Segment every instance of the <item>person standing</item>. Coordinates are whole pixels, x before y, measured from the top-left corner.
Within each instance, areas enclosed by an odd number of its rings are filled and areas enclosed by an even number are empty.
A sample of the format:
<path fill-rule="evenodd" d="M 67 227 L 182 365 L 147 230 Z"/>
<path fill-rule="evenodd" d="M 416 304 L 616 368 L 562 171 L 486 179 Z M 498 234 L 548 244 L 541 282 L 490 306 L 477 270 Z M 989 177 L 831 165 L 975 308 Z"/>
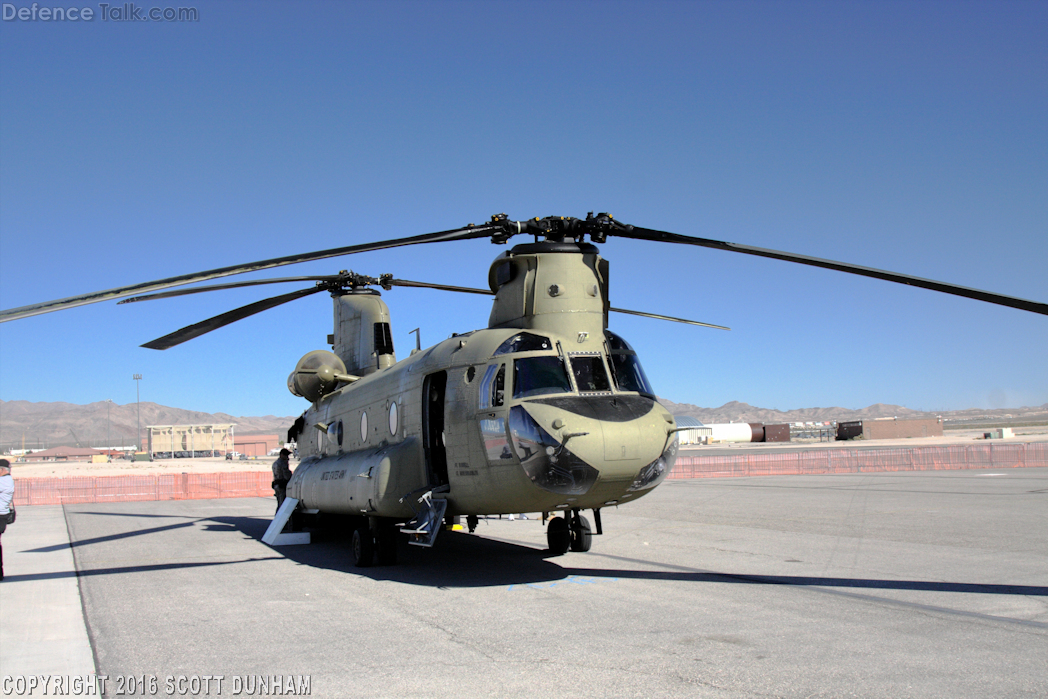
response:
<path fill-rule="evenodd" d="M 272 485 L 276 498 L 278 512 L 286 497 L 286 491 L 287 485 L 292 476 L 289 464 L 290 451 L 284 447 L 279 454 L 278 459 L 273 462 L 272 467 L 273 478 Z"/>
<path fill-rule="evenodd" d="M 10 462 L 5 459 L 0 459 L 0 538 L 6 529 L 10 514 L 14 512 L 14 506 L 13 502 L 14 492 L 14 488 L 13 479 L 11 475 Z M 0 542 L 0 580 L 4 578 L 3 567 L 3 561 L 2 542 Z"/>

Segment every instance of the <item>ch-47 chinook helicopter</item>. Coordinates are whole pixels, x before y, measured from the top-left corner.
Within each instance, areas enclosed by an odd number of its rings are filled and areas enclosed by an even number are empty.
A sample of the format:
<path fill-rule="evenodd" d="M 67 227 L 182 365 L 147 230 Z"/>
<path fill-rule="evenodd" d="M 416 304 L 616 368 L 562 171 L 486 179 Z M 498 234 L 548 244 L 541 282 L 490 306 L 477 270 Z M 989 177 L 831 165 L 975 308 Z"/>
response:
<path fill-rule="evenodd" d="M 483 225 L 284 257 L 149 282 L 0 312 L 0 322 L 125 296 L 121 303 L 278 282 L 313 281 L 316 285 L 237 308 L 142 345 L 147 348 L 166 349 L 282 303 L 326 290 L 334 299 L 334 332 L 327 339 L 333 348 L 305 354 L 287 380 L 290 391 L 312 403 L 288 432 L 302 458 L 287 489 L 303 513 L 353 516 L 353 558 L 358 566 L 395 563 L 398 525 L 414 543 L 431 546 L 444 521 L 465 515 L 472 532 L 480 515 L 543 512 L 550 552 L 588 551 L 594 532 L 582 512 L 591 509 L 599 535 L 601 508 L 630 502 L 652 491 L 670 473 L 677 451 L 675 419 L 658 403 L 631 345 L 608 329 L 608 312 L 616 311 L 699 325 L 703 323 L 609 306 L 609 266 L 595 247 L 611 236 L 699 246 L 778 259 L 896 282 L 1048 315 L 1047 304 L 829 260 L 625 225 L 605 213 L 583 219 L 552 217 L 515 222 L 499 214 Z M 503 245 L 517 234 L 533 234 L 534 240 L 500 254 L 490 266 L 487 290 L 352 274 L 256 280 L 137 295 L 231 275 L 350 254 L 418 244 L 485 238 Z M 374 287 L 410 286 L 495 295 L 488 327 L 457 335 L 397 362 L 393 349 L 389 310 Z"/>

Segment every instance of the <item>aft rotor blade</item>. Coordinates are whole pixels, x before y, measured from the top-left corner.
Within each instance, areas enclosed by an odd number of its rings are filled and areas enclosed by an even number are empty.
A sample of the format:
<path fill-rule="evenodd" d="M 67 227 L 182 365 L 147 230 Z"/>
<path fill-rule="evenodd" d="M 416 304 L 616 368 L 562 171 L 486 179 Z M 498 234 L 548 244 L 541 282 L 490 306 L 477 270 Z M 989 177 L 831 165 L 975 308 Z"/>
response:
<path fill-rule="evenodd" d="M 136 302 L 175 297 L 205 292 L 270 284 L 309 281 L 324 281 L 338 279 L 335 275 L 290 277 L 247 281 L 197 287 L 176 290 L 141 296 L 130 297 L 117 302 L 118 305 Z"/>
<path fill-rule="evenodd" d="M 487 289 L 454 286 L 394 279 L 389 282 L 396 286 L 440 289 L 441 290 L 492 296 L 493 292 Z M 661 320 L 717 329 L 730 330 L 729 327 L 658 314 L 649 313 L 611 307 L 609 311 Z"/>
<path fill-rule="evenodd" d="M 674 317 L 663 315 L 611 307 L 609 310 L 613 312 L 621 313 L 656 319 L 681 323 L 717 329 L 730 330 L 729 327 Z"/>
<path fill-rule="evenodd" d="M 632 239 L 685 244 L 781 260 L 839 271 L 931 290 L 1041 314 L 1048 315 L 1048 304 L 932 280 L 856 265 L 786 252 L 715 240 L 689 236 L 638 227 L 622 227 L 607 234 Z"/>
<path fill-rule="evenodd" d="M 116 303 L 120 304 L 174 297 L 198 293 L 268 284 L 308 281 L 339 281 L 339 275 L 318 275 L 314 276 L 290 277 L 249 281 L 198 287 L 176 290 L 141 296 L 129 297 Z M 390 279 L 386 283 L 396 286 L 419 288 L 429 288 L 456 292 L 489 295 L 493 295 L 491 291 L 484 289 L 418 282 L 408 280 Z"/>
<path fill-rule="evenodd" d="M 322 286 L 297 291 L 255 302 L 183 328 L 170 334 L 141 345 L 145 348 L 164 350 L 185 342 L 242 319 L 296 299 L 320 292 L 325 290 Z"/>
<path fill-rule="evenodd" d="M 453 286 L 394 279 L 389 282 L 396 286 L 400 286 L 437 289 L 458 292 L 493 296 L 493 292 L 487 289 Z M 609 311 L 661 320 L 717 329 L 730 330 L 729 327 L 712 324 L 669 316 L 611 307 Z"/>
<path fill-rule="evenodd" d="M 232 275 L 346 255 L 418 244 L 472 239 L 488 237 L 495 231 L 501 230 L 501 225 L 485 224 L 397 239 L 342 247 L 302 254 L 292 255 L 245 264 L 226 267 L 106 290 L 0 311 L 0 322 L 4 322 L 64 309 L 160 290 Z"/>

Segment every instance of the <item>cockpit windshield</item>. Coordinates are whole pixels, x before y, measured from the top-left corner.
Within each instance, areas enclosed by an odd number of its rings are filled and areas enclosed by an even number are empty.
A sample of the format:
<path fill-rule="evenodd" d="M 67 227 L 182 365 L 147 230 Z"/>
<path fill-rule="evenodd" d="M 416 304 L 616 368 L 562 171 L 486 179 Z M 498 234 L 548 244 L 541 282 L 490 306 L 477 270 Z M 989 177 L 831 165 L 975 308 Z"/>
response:
<path fill-rule="evenodd" d="M 609 392 L 611 389 L 604 363 L 600 355 L 575 355 L 570 358 L 573 372 L 579 392 Z"/>
<path fill-rule="evenodd" d="M 621 391 L 633 391 L 653 397 L 655 394 L 642 368 L 636 353 L 630 345 L 621 337 L 609 331 L 604 331 L 608 342 L 610 365 L 617 388 Z"/>
<path fill-rule="evenodd" d="M 558 393 L 570 393 L 572 389 L 563 365 L 559 357 L 555 356 L 536 356 L 514 359 L 513 398 L 522 398 L 530 396 Z"/>

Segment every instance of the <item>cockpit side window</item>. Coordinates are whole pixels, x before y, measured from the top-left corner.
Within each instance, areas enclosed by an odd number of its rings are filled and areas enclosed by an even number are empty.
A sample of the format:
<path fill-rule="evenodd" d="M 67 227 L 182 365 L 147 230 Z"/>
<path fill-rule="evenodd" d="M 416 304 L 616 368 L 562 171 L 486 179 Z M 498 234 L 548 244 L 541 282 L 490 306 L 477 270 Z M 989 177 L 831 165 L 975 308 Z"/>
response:
<path fill-rule="evenodd" d="M 478 393 L 478 406 L 481 410 L 486 409 L 491 407 L 492 390 L 492 385 L 497 368 L 494 364 L 486 368 L 484 376 L 479 384 Z"/>
<path fill-rule="evenodd" d="M 505 364 L 500 365 L 491 365 L 486 368 L 484 376 L 480 383 L 478 391 L 479 395 L 479 410 L 502 406 L 504 402 L 505 384 Z"/>
<path fill-rule="evenodd" d="M 569 357 L 578 392 L 606 392 L 611 390 L 609 379 L 602 358 L 598 355 L 578 355 Z"/>
<path fill-rule="evenodd" d="M 654 392 L 642 368 L 636 353 L 626 341 L 616 334 L 606 331 L 609 349 L 609 362 L 616 386 L 621 391 L 633 391 L 650 396 L 655 396 Z"/>
<path fill-rule="evenodd" d="M 492 399 L 491 403 L 493 407 L 503 406 L 504 402 L 505 388 L 505 364 L 501 364 L 496 374 L 492 390 Z"/>
<path fill-rule="evenodd" d="M 570 393 L 572 389 L 560 358 L 556 356 L 537 356 L 514 359 L 514 398 L 521 398 L 531 396 L 558 393 Z"/>

